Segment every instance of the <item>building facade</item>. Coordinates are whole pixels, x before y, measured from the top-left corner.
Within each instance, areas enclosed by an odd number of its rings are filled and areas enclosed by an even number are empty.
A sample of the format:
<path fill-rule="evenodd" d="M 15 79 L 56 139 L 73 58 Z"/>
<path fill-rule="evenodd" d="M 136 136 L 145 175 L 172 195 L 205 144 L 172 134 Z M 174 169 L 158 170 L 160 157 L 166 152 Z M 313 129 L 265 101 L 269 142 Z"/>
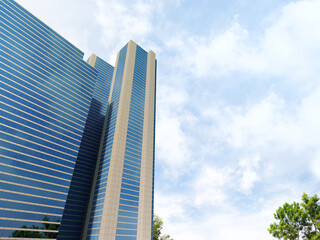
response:
<path fill-rule="evenodd" d="M 155 54 L 151 51 L 147 52 L 131 40 L 120 50 L 114 67 L 95 55 L 91 56 L 87 62 L 83 61 L 83 53 L 66 40 L 12 0 L 1 0 L 0 45 L 0 178 L 0 239 L 29 238 L 98 240 L 111 239 L 123 240 L 144 239 L 152 239 L 153 194 L 156 63 Z"/>

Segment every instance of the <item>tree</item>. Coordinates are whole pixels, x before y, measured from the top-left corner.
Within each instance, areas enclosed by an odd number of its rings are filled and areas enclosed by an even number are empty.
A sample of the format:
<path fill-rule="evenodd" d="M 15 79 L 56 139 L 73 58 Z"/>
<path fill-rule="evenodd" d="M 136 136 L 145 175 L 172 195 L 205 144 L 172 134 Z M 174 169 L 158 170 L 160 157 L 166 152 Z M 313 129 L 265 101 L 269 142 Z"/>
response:
<path fill-rule="evenodd" d="M 302 203 L 297 203 L 295 202 L 292 204 L 285 203 L 281 208 L 280 206 L 274 215 L 275 219 L 279 221 L 279 223 L 273 222 L 268 230 L 270 234 L 279 239 L 293 240 L 306 239 L 311 240 L 315 240 L 320 239 L 320 200 L 316 195 L 312 197 L 308 197 L 307 193 L 302 195 Z"/>
<path fill-rule="evenodd" d="M 153 221 L 153 240 L 174 240 L 170 237 L 171 236 L 166 234 L 161 236 L 161 232 L 163 228 L 163 222 L 161 218 L 159 216 L 155 215 L 154 214 Z"/>
<path fill-rule="evenodd" d="M 315 240 L 320 239 L 320 198 L 316 195 L 312 196 L 314 197 L 309 197 L 308 195 L 304 193 L 302 197 L 302 202 L 301 204 L 305 212 L 307 220 L 308 220 L 305 224 L 305 231 L 304 233 L 307 239 Z"/>

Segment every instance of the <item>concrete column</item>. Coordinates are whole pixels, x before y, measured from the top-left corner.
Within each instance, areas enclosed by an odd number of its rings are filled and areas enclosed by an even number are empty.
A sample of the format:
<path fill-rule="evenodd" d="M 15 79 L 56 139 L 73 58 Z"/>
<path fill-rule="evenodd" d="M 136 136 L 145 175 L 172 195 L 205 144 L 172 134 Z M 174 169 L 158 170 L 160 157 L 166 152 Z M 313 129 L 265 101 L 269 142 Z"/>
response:
<path fill-rule="evenodd" d="M 150 50 L 148 54 L 146 88 L 145 97 L 144 119 L 143 132 L 142 152 L 141 161 L 141 172 L 140 183 L 139 204 L 138 217 L 137 240 L 151 240 L 152 206 L 152 200 L 153 168 L 153 154 L 154 136 L 155 92 L 155 53 Z"/>
<path fill-rule="evenodd" d="M 94 177 L 91 189 L 90 197 L 87 210 L 86 218 L 83 231 L 82 234 L 82 240 L 86 240 L 90 217 L 92 206 L 94 195 L 96 184 L 98 173 L 100 162 L 102 151 L 103 143 L 105 135 L 108 117 L 109 109 L 109 104 L 111 100 L 115 78 L 115 73 L 117 69 L 119 57 L 119 53 L 118 53 L 114 70 L 114 72 L 111 84 L 109 98 L 108 103 L 108 107 L 106 113 L 104 124 L 100 141 L 100 145 L 96 164 Z M 94 67 L 96 62 L 97 57 L 94 53 L 90 56 L 89 63 L 87 63 L 93 67 Z"/>
<path fill-rule="evenodd" d="M 115 239 L 118 215 L 122 177 L 126 142 L 128 122 L 133 78 L 135 59 L 136 45 L 133 41 L 129 41 L 127 48 L 127 52 L 126 57 L 123 77 L 118 110 L 113 143 L 110 165 L 103 211 L 100 229 L 99 240 L 110 240 Z"/>

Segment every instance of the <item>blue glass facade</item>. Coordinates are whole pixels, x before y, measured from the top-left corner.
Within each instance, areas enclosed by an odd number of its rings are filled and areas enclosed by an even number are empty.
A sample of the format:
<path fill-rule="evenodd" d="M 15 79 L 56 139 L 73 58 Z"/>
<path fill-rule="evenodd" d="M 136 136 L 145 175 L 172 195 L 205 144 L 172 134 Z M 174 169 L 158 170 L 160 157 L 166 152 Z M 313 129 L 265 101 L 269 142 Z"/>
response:
<path fill-rule="evenodd" d="M 1 10 L 0 37 L 1 64 L 0 101 L 0 163 L 1 167 L 0 184 L 0 233 L 2 237 L 13 236 L 35 237 L 41 235 L 48 238 L 56 238 L 69 190 L 85 126 L 97 76 L 97 72 L 82 60 L 83 54 L 68 42 L 13 1 L 0 1 Z"/>
<path fill-rule="evenodd" d="M 137 46 L 136 53 L 132 87 L 128 126 L 126 144 L 124 160 L 122 181 L 120 194 L 120 198 L 116 236 L 116 240 L 128 239 L 136 239 L 137 231 L 137 223 L 139 200 L 140 171 L 141 167 L 141 157 L 143 128 L 144 112 L 145 94 L 146 80 L 147 60 L 147 52 L 142 49 L 141 47 Z"/>
<path fill-rule="evenodd" d="M 95 188 L 89 222 L 88 230 L 87 235 L 87 239 L 98 239 L 97 236 L 99 234 L 101 221 L 102 209 L 104 203 L 106 188 L 108 177 L 111 154 L 113 142 L 119 102 L 125 63 L 127 47 L 127 45 L 120 51 L 119 56 L 118 66 L 115 75 L 115 79 L 112 92 L 112 96 L 111 100 L 109 104 L 108 114 L 104 137 L 103 138 L 102 152 L 100 158 L 99 166 L 96 183 L 94 187 Z"/>
<path fill-rule="evenodd" d="M 83 53 L 66 40 L 12 0 L 1 0 L 0 5 L 1 9 L 0 34 L 0 174 L 0 239 L 12 238 L 83 239 L 81 240 L 111 239 L 102 228 L 106 213 L 106 203 L 108 188 L 108 179 L 111 161 L 121 161 L 121 179 L 116 207 L 116 216 L 113 239 L 122 240 L 138 239 L 137 234 L 139 226 L 138 217 L 140 207 L 141 165 L 144 134 L 145 110 L 149 63 L 149 54 L 131 41 L 130 50 L 134 44 L 134 64 L 132 68 L 132 77 L 128 79 L 129 65 L 129 43 L 119 51 L 117 64 L 115 68 L 93 54 L 87 62 L 83 61 Z M 130 86 L 129 111 L 127 115 L 128 121 L 125 126 L 124 153 L 119 159 L 112 158 L 119 118 L 119 109 L 123 109 L 120 97 L 124 94 L 124 86 Z M 152 177 L 154 172 L 154 128 L 153 141 Z M 152 178 L 152 211 L 153 215 L 153 176 Z"/>
<path fill-rule="evenodd" d="M 96 164 L 102 131 L 107 109 L 109 95 L 113 73 L 114 67 L 104 61 L 98 57 L 94 58 L 95 63 L 94 67 L 98 72 L 96 84 L 94 90 L 84 131 L 71 183 L 59 231 L 58 239 L 80 239 L 85 221 L 87 210 Z"/>

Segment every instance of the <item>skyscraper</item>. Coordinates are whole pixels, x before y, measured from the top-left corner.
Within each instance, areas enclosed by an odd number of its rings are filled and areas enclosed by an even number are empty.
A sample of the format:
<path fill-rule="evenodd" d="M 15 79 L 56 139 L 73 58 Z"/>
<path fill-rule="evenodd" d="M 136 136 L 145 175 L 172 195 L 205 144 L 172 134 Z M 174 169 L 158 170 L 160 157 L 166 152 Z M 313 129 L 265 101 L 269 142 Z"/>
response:
<path fill-rule="evenodd" d="M 0 239 L 27 238 L 78 239 L 115 239 L 119 240 L 144 239 L 152 239 L 154 149 L 156 60 L 153 51 L 147 52 L 131 40 L 118 52 L 115 68 L 95 55 L 91 56 L 87 62 L 82 60 L 83 56 L 82 52 L 12 0 L 1 0 L 0 45 L 1 56 L 0 65 Z"/>

